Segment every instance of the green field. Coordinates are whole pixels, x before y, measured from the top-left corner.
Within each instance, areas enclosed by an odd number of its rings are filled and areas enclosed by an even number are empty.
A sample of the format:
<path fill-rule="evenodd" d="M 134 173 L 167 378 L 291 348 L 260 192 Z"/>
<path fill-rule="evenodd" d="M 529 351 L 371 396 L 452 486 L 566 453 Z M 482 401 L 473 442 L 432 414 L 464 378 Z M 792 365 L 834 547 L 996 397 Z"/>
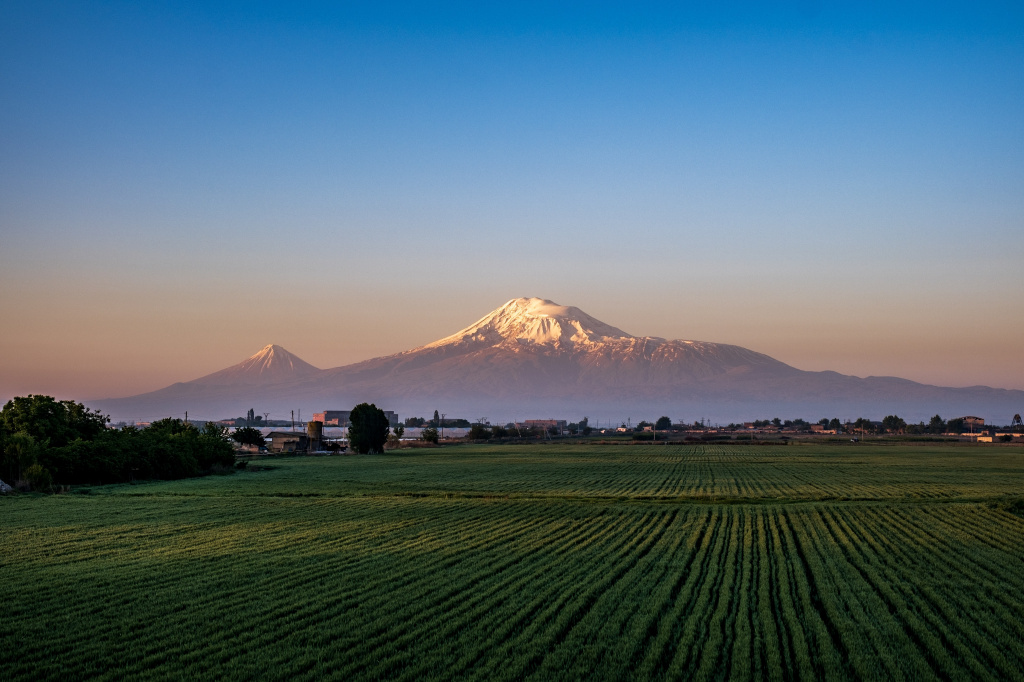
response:
<path fill-rule="evenodd" d="M 0 679 L 160 678 L 369 679 L 387 678 L 563 679 L 1024 679 L 1024 522 L 1013 503 L 1024 491 L 1024 451 L 1017 447 L 868 445 L 778 446 L 464 446 L 381 456 L 269 459 L 264 470 L 187 480 L 94 488 L 87 494 L 0 497 Z"/>

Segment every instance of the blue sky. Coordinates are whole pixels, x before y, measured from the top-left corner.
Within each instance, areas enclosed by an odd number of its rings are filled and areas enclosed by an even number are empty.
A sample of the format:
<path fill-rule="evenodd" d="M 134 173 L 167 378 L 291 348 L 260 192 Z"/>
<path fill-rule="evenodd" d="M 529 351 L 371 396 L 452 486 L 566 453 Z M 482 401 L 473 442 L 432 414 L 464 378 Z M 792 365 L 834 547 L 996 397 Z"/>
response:
<path fill-rule="evenodd" d="M 0 343 L 0 397 L 31 391 L 95 397 L 147 390 L 221 368 L 274 341 L 319 366 L 334 366 L 419 345 L 452 332 L 513 297 L 537 295 L 575 306 L 632 333 L 738 343 L 806 369 L 897 375 L 933 383 L 1024 388 L 1024 315 L 1018 303 L 1024 284 L 1024 10 L 1012 3 L 929 4 L 739 3 L 705 6 L 585 4 L 238 4 L 6 2 L 0 12 L 0 312 L 14 321 Z"/>

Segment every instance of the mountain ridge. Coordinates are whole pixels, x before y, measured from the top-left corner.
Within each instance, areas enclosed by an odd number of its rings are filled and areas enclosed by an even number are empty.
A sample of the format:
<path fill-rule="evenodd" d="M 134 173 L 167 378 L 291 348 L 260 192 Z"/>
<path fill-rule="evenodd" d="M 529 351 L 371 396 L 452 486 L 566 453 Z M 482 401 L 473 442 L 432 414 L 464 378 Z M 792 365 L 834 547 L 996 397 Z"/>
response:
<path fill-rule="evenodd" d="M 634 336 L 585 314 L 581 309 L 538 298 L 513 299 L 454 334 L 409 350 L 321 371 L 273 343 L 236 366 L 151 393 L 91 403 L 112 413 L 128 410 L 144 415 L 164 412 L 234 416 L 255 405 L 264 411 L 346 409 L 364 400 L 409 414 L 425 414 L 444 406 L 452 413 L 484 411 L 511 415 L 564 414 L 646 415 L 676 412 L 728 421 L 768 416 L 833 417 L 881 416 L 895 413 L 915 422 L 937 412 L 988 413 L 993 420 L 1007 420 L 1024 405 L 1024 391 L 984 387 L 954 388 L 931 386 L 896 377 L 859 378 L 829 371 L 811 373 L 741 346 L 701 341 Z"/>

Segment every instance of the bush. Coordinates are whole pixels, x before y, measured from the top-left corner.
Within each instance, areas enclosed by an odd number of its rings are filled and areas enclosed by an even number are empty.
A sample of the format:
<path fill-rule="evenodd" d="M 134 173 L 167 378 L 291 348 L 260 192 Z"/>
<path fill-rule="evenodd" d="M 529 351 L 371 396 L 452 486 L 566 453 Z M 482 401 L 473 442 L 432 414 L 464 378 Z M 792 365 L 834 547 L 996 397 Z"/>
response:
<path fill-rule="evenodd" d="M 426 427 L 421 432 L 420 439 L 426 442 L 431 443 L 437 444 L 439 440 L 438 430 L 433 427 Z"/>
<path fill-rule="evenodd" d="M 49 471 L 37 463 L 32 465 L 25 470 L 24 474 L 24 478 L 32 490 L 40 492 L 49 491 L 53 485 L 53 478 Z"/>
<path fill-rule="evenodd" d="M 481 424 L 473 424 L 467 434 L 466 439 L 473 441 L 484 441 L 489 440 L 492 436 L 492 432 Z"/>

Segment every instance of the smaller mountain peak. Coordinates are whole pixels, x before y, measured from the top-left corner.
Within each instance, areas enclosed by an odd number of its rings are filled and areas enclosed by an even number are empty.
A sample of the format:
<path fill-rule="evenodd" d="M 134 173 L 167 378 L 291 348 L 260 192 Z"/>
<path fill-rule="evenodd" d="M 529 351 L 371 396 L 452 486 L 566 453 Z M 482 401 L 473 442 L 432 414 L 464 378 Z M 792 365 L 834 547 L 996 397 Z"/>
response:
<path fill-rule="evenodd" d="M 265 357 L 269 355 L 282 354 L 291 354 L 282 347 L 276 344 L 268 344 L 250 358 Z"/>
<path fill-rule="evenodd" d="M 221 385 L 263 383 L 272 383 L 311 376 L 321 371 L 277 344 L 268 344 L 255 354 L 238 364 L 210 375 L 200 378 L 196 382 Z"/>

